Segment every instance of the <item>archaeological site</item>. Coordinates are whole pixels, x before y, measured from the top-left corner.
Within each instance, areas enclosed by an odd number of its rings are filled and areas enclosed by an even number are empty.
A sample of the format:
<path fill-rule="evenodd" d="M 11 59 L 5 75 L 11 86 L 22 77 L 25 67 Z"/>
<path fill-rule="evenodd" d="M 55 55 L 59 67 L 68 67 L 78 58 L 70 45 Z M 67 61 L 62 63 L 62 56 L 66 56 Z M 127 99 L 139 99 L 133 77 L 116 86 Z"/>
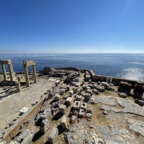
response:
<path fill-rule="evenodd" d="M 72 67 L 54 68 L 47 66 L 40 71 L 36 71 L 36 63 L 32 60 L 23 60 L 23 72 L 14 72 L 12 60 L 8 59 L 6 60 L 0 60 L 0 64 L 2 71 L 0 74 L 0 144 L 144 144 L 144 97 L 143 93 L 144 89 L 144 84 L 137 81 L 99 75 L 95 74 L 92 70 Z M 29 69 L 31 67 L 31 72 Z M 7 66 L 7 69 L 4 67 Z"/>

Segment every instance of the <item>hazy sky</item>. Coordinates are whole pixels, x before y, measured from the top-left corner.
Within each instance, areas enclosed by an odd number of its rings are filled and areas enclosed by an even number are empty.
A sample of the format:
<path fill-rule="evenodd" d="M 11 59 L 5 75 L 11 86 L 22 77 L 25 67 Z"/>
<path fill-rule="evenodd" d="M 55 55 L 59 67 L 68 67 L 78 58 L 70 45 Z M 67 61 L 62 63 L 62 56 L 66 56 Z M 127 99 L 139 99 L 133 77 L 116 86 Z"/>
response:
<path fill-rule="evenodd" d="M 135 52 L 139 53 L 144 52 L 144 0 L 0 0 L 0 53 L 54 53 L 58 52 L 71 53 L 86 53 L 109 52 L 117 53 L 119 52 L 124 53 Z"/>

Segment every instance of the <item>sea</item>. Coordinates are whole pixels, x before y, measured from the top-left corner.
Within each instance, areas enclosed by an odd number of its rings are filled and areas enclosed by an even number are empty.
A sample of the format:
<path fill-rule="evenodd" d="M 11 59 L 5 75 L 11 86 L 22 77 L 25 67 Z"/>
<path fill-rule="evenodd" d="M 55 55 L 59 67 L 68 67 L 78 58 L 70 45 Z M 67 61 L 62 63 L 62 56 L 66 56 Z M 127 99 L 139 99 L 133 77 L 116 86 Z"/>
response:
<path fill-rule="evenodd" d="M 50 66 L 55 68 L 64 67 L 71 67 L 84 68 L 93 70 L 96 74 L 115 77 L 128 79 L 133 80 L 137 80 L 143 82 L 144 82 L 144 54 L 113 54 L 103 53 L 83 54 L 64 54 L 60 53 L 62 54 L 0 54 L 0 60 L 7 59 L 11 59 L 13 64 L 13 67 L 15 72 L 19 72 L 24 71 L 23 66 L 22 64 L 23 60 L 32 60 L 36 62 L 36 67 L 37 71 L 44 70 L 42 69 L 46 66 Z M 6 65 L 6 70 L 8 69 Z M 31 68 L 28 69 L 31 71 Z M 1 68 L 0 66 L 0 70 L 1 72 Z"/>

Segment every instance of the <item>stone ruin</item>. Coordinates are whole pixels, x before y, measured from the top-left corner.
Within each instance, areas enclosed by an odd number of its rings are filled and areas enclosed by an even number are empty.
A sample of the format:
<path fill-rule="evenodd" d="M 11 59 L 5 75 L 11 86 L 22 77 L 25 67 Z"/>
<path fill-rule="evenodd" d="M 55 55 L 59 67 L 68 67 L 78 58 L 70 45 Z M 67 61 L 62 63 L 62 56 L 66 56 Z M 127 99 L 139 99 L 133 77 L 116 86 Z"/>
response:
<path fill-rule="evenodd" d="M 11 60 L 9 59 L 5 60 L 0 60 L 0 64 L 2 69 L 3 80 L 4 79 L 1 83 L 2 86 L 14 86 L 15 84 L 16 88 L 16 91 L 19 92 L 21 91 L 21 83 L 25 82 L 24 81 L 20 79 L 23 77 L 16 75 L 16 74 L 13 69 L 13 65 Z M 30 61 L 30 60 L 28 61 L 23 61 L 24 72 L 25 76 L 26 86 L 29 87 L 30 85 L 28 70 L 28 67 L 31 66 L 32 66 L 33 74 L 34 83 L 37 83 L 36 66 L 35 68 L 36 65 L 34 61 Z M 5 67 L 5 65 L 8 65 L 9 75 L 7 73 Z"/>
<path fill-rule="evenodd" d="M 5 81 L 9 80 L 7 79 L 7 75 L 5 67 L 5 65 L 8 65 L 9 73 L 10 77 L 10 81 L 14 81 L 15 75 L 13 68 L 13 67 L 12 63 L 10 59 L 6 59 L 8 60 L 0 60 L 0 64 L 2 69 L 2 73 Z"/>
<path fill-rule="evenodd" d="M 95 109 L 93 108 L 97 106 L 97 103 L 101 103 L 106 105 L 97 108 L 104 110 L 106 110 L 102 113 L 109 116 L 110 111 L 115 111 L 115 109 L 114 108 L 110 109 L 107 105 L 114 106 L 113 101 L 108 101 L 110 96 L 106 96 L 107 97 L 103 98 L 104 96 L 100 95 L 98 95 L 99 93 L 103 94 L 108 91 L 114 92 L 114 89 L 116 93 L 117 92 L 114 88 L 113 90 L 113 84 L 105 81 L 99 82 L 95 82 L 91 81 L 91 77 L 88 76 L 88 73 L 84 74 L 84 80 L 85 81 L 78 79 L 77 73 L 76 75 L 73 71 L 73 74 L 69 74 L 65 80 L 61 79 L 55 81 L 56 85 L 46 92 L 44 93 L 45 99 L 44 103 L 41 105 L 39 110 L 37 110 L 37 113 L 35 117 L 35 125 L 39 127 L 39 131 L 35 133 L 35 135 L 40 134 L 39 138 L 46 133 L 48 142 L 53 143 L 55 143 L 57 138 L 61 133 L 61 127 L 64 132 L 68 135 L 70 133 L 69 131 L 70 127 L 74 127 L 75 124 L 80 124 L 80 121 L 84 119 L 86 122 L 91 123 L 96 114 L 95 115 L 96 111 L 92 111 Z M 120 92 L 125 92 L 126 94 L 130 94 L 132 89 L 132 85 L 126 82 L 122 81 L 121 80 L 119 87 L 120 88 L 116 87 Z M 24 64 L 26 81 L 27 86 L 31 86 L 30 85 L 28 74 L 28 66 L 33 66 L 36 64 L 32 61 L 24 61 L 23 64 Z M 136 84 L 133 89 L 134 93 L 139 93 L 143 95 L 143 86 L 139 84 Z M 99 143 L 99 139 L 102 144 L 104 144 L 104 140 L 103 140 L 98 137 L 97 136 L 97 140 L 93 135 L 94 142 L 92 143 Z M 35 137 L 32 131 L 30 133 L 31 135 L 24 141 L 30 140 L 29 143 Z M 34 74 L 33 72 L 34 80 L 34 82 L 37 82 L 35 70 L 33 67 Z M 85 137 L 89 137 L 91 139 L 93 138 L 87 133 L 83 136 Z M 98 97 L 101 101 L 99 102 L 95 102 L 95 98 L 97 98 Z M 123 106 L 123 103 L 117 98 L 119 103 Z M 88 132 L 92 130 L 92 126 L 87 127 L 90 128 Z M 79 135 L 78 133 L 82 131 L 80 129 L 80 131 L 76 131 L 77 135 Z M 20 135 L 24 135 L 22 131 Z M 66 84 L 62 82 L 66 81 L 67 79 Z M 59 90 L 55 89 L 59 87 Z M 102 100 L 99 98 L 102 96 Z M 99 115 L 98 119 L 102 115 Z M 50 74 L 51 76 L 51 73 L 47 73 Z M 69 138 L 72 139 L 72 137 Z M 87 140 L 86 143 L 88 143 Z"/>
<path fill-rule="evenodd" d="M 33 73 L 34 83 L 38 83 L 37 82 L 36 70 L 35 65 L 36 65 L 34 61 L 23 61 L 24 70 L 25 72 L 26 86 L 29 87 L 30 85 L 29 79 L 28 68 L 30 66 L 32 66 Z"/>

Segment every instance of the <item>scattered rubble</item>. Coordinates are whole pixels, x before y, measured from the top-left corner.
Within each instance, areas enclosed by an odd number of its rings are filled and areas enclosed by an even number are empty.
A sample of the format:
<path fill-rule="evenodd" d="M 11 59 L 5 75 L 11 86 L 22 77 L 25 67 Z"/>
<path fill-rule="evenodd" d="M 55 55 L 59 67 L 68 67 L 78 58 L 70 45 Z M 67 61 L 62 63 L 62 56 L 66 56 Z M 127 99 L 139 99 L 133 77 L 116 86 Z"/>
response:
<path fill-rule="evenodd" d="M 123 143 L 132 144 L 140 144 L 144 142 L 144 130 L 143 132 L 144 124 L 144 112 L 143 107 L 144 103 L 143 94 L 143 84 L 131 84 L 130 82 L 120 81 L 119 79 L 119 86 L 117 86 L 112 78 L 100 79 L 93 81 L 93 74 L 91 74 L 91 71 L 82 69 L 56 69 L 49 67 L 45 67 L 39 76 L 44 78 L 44 77 L 54 82 L 54 84 L 50 89 L 46 89 L 43 93 L 40 98 L 37 98 L 30 102 L 29 107 L 24 107 L 20 111 L 19 117 L 28 114 L 32 111 L 37 111 L 34 116 L 30 119 L 23 121 L 21 128 L 17 134 L 12 137 L 10 143 L 20 143 L 24 144 L 33 143 L 52 143 L 59 144 L 57 143 L 80 144 L 125 144 Z M 7 122 L 7 128 L 0 131 L 0 140 L 2 144 L 4 144 L 3 138 L 6 130 L 9 130 L 9 127 L 12 128 L 17 125 L 18 117 Z M 9 88 L 5 87 L 5 91 L 9 92 Z M 34 66 L 34 63 L 30 61 L 30 65 Z M 29 117 L 32 115 L 27 115 Z"/>

